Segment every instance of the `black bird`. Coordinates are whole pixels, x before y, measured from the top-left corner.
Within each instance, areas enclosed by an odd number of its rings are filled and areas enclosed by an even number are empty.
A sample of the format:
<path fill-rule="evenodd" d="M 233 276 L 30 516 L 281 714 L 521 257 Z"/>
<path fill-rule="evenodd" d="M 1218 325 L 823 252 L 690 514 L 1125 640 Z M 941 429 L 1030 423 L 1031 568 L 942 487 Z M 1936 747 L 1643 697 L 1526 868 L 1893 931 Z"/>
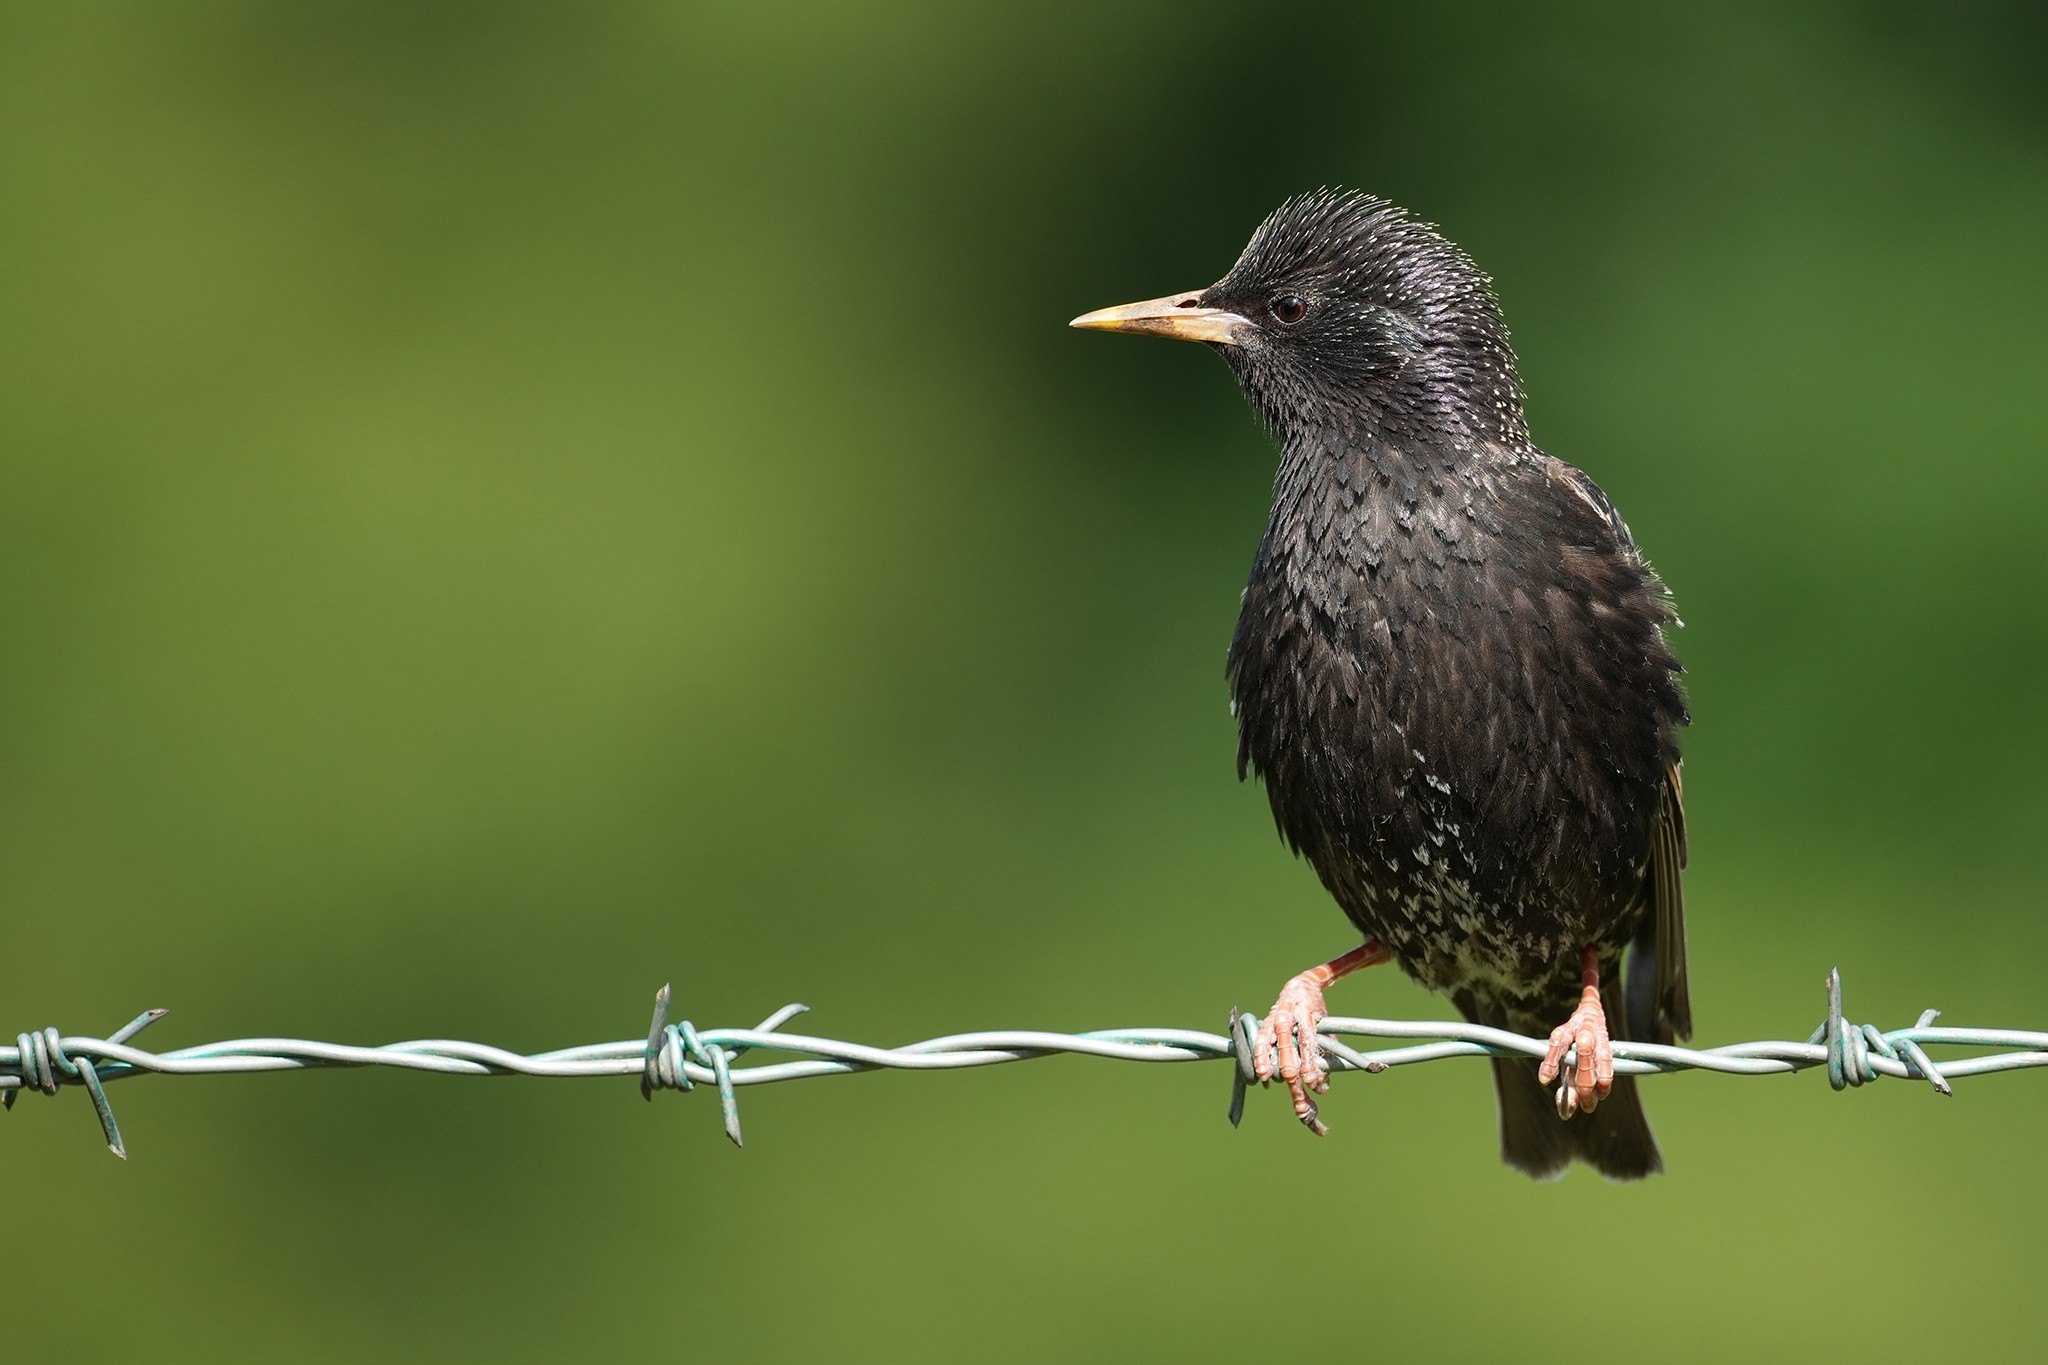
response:
<path fill-rule="evenodd" d="M 1209 289 L 1086 314 L 1072 326 L 1204 341 L 1223 356 L 1282 447 L 1270 520 L 1252 568 L 1228 660 L 1241 775 L 1259 774 L 1284 841 L 1307 859 L 1366 942 L 1288 982 L 1257 1036 L 1258 1077 L 1285 1082 L 1302 1123 L 1323 1134 L 1312 1094 L 1329 1088 L 1317 1038 L 1326 985 L 1359 968 L 1390 960 L 1478 1023 L 1551 1038 L 1545 1061 L 1494 1059 L 1504 1161 L 1536 1177 L 1556 1176 L 1575 1158 L 1614 1178 L 1642 1178 L 1662 1165 L 1631 1077 L 1614 1075 L 1610 1035 L 1666 1043 L 1691 1032 L 1680 874 L 1686 855 L 1677 736 L 1689 718 L 1665 630 L 1676 623 L 1669 597 L 1606 495 L 1587 475 L 1530 442 L 1513 354 L 1489 278 L 1455 245 L 1384 199 L 1326 190 L 1290 200 L 1263 222 L 1228 275 Z M 1599 986 L 1616 980 L 1628 955 L 1625 1007 L 1608 1013 Z"/>

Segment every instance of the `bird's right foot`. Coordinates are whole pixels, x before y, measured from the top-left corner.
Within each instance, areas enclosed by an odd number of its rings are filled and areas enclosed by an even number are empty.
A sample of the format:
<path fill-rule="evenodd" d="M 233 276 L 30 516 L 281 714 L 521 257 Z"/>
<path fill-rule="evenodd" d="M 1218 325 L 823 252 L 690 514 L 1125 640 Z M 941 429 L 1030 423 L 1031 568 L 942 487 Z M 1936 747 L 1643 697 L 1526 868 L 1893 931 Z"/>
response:
<path fill-rule="evenodd" d="M 1253 1049 L 1254 1073 L 1263 1087 L 1278 1077 L 1289 1091 L 1297 1119 L 1318 1136 L 1328 1135 L 1311 1094 L 1328 1093 L 1328 1073 L 1321 1054 L 1318 1027 L 1327 1014 L 1323 991 L 1331 983 L 1352 972 L 1389 960 L 1390 954 L 1377 940 L 1370 940 L 1359 948 L 1296 976 L 1284 986 L 1276 1002 L 1261 1021 Z"/>
<path fill-rule="evenodd" d="M 1614 1073 L 1612 1043 L 1599 992 L 1597 954 L 1590 946 L 1582 954 L 1583 997 L 1570 1018 L 1551 1033 L 1548 1052 L 1538 1071 L 1539 1082 L 1546 1085 L 1561 1078 L 1555 1097 L 1560 1117 L 1567 1119 L 1580 1110 L 1591 1113 L 1611 1091 Z M 1574 1053 L 1574 1065 L 1566 1073 L 1563 1062 L 1568 1052 Z"/>

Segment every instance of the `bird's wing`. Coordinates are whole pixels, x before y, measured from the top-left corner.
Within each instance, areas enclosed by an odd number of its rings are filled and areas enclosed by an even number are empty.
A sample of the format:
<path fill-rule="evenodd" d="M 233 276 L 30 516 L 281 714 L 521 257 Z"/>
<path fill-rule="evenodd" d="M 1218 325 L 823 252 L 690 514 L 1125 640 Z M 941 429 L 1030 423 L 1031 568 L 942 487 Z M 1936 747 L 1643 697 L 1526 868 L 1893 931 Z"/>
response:
<path fill-rule="evenodd" d="M 1666 767 L 1652 826 L 1646 893 L 1649 904 L 1629 951 L 1625 976 L 1626 1016 L 1631 1038 L 1666 1043 L 1691 1035 L 1691 1020 L 1681 873 L 1688 858 L 1679 766 L 1675 758 Z M 1545 456 L 1541 467 L 1545 478 L 1558 495 L 1554 504 L 1564 519 L 1562 531 L 1567 547 L 1583 544 L 1620 550 L 1642 575 L 1636 586 L 1661 599 L 1660 620 L 1646 623 L 1654 636 L 1643 643 L 1673 672 L 1678 668 L 1661 641 L 1663 626 L 1675 620 L 1660 581 L 1642 558 L 1626 524 L 1604 491 L 1584 472 L 1555 457 Z M 1674 692 L 1675 723 L 1683 724 L 1682 703 Z"/>
<path fill-rule="evenodd" d="M 1675 761 L 1667 770 L 1659 810 L 1653 822 L 1649 883 L 1650 907 L 1631 954 L 1628 985 L 1633 1022 L 1638 1038 L 1665 1043 L 1690 1037 L 1692 1028 L 1681 873 L 1688 859 L 1680 768 Z M 1638 976 L 1648 980 L 1647 990 L 1638 984 Z"/>
<path fill-rule="evenodd" d="M 1691 1020 L 1681 873 L 1688 857 L 1679 765 L 1675 760 L 1667 767 L 1652 831 L 1648 892 L 1650 906 L 1631 950 L 1626 983 L 1631 1034 L 1639 1039 L 1666 1043 L 1691 1036 Z M 1603 490 L 1585 473 L 1554 457 L 1548 457 L 1544 471 L 1552 483 L 1560 486 L 1640 564 L 1640 555 L 1627 525 Z"/>
<path fill-rule="evenodd" d="M 1632 554 L 1640 553 L 1626 523 L 1611 500 L 1594 480 L 1583 471 L 1554 456 L 1546 456 L 1543 470 L 1551 482 L 1564 488 L 1584 505 L 1598 521 L 1605 523 L 1620 545 Z"/>

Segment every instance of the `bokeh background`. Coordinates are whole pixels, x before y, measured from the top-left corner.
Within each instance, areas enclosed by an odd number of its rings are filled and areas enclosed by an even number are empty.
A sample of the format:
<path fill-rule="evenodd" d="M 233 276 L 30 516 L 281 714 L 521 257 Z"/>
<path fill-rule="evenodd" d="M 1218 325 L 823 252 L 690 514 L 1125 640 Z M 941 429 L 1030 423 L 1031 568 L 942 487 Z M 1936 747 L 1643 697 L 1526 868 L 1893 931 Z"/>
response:
<path fill-rule="evenodd" d="M 2048 365 L 2048 113 L 2037 6 L 1123 5 L 7 4 L 0 18 L 0 910 L 7 1027 L 99 1033 L 156 1004 L 160 1046 L 266 1033 L 360 1042 L 447 1035 L 528 1050 L 637 1035 L 663 979 L 699 1023 L 739 1025 L 801 998 L 816 1032 L 886 1043 L 981 1027 L 1210 1026 L 1351 941 L 1340 916 L 1274 837 L 1260 792 L 1234 782 L 1222 655 L 1266 501 L 1272 455 L 1221 365 L 1198 350 L 1065 331 L 1078 311 L 1212 281 L 1282 196 L 1329 182 L 1373 189 L 1439 222 L 1496 276 L 1522 356 L 1536 438 L 1604 483 L 1679 596 L 1697 723 L 1687 742 L 1698 1038 L 1805 1037 L 1839 963 L 1854 1017 L 2048 1027 L 2041 855 L 2048 827 L 2042 372 Z M 746 1092 L 747 1150 L 730 1150 L 703 1093 L 641 1105 L 631 1082 L 458 1081 L 380 1072 L 133 1081 L 113 1091 L 134 1157 L 105 1154 L 83 1095 L 30 1096 L 7 1118 L 9 1355 L 20 1360 L 1196 1360 L 1303 1351 L 1379 1359 L 2027 1358 L 2039 1349 L 2047 1080 L 2030 1074 L 1832 1095 L 1820 1077 L 1648 1083 L 1671 1174 L 1644 1186 L 1533 1185 L 1499 1166 L 1483 1068 L 1454 1063 L 1339 1083 L 1319 1144 L 1268 1094 L 1230 1131 L 1224 1070 L 1069 1061 L 942 1076 L 877 1075 Z M 1383 971 L 1341 987 L 1337 1012 L 1442 1018 L 1447 1006 Z"/>

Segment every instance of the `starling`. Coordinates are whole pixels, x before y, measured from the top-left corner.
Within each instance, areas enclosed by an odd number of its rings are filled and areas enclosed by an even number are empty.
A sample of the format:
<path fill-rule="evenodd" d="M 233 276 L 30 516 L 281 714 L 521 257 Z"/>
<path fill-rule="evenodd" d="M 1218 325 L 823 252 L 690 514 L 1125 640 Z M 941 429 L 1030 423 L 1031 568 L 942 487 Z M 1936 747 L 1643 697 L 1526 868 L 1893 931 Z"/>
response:
<path fill-rule="evenodd" d="M 1272 511 L 1252 567 L 1227 661 L 1241 774 L 1261 777 L 1283 840 L 1309 862 L 1365 942 L 1290 980 L 1261 1024 L 1254 1050 L 1258 1079 L 1285 1083 L 1300 1121 L 1323 1134 L 1313 1096 L 1329 1088 L 1317 1036 L 1327 985 L 1365 966 L 1391 961 L 1479 1024 L 1550 1037 L 1545 1060 L 1494 1058 L 1503 1160 L 1536 1178 L 1556 1177 L 1576 1158 L 1613 1178 L 1639 1178 L 1662 1168 L 1632 1077 L 1614 1075 L 1611 1036 L 1668 1043 L 1691 1032 L 1680 874 L 1686 858 L 1677 737 L 1689 718 L 1665 630 L 1676 623 L 1669 596 L 1606 495 L 1586 474 L 1531 443 L 1513 354 L 1491 282 L 1459 247 L 1394 205 L 1363 193 L 1323 191 L 1290 200 L 1263 222 L 1230 272 L 1212 288 L 1085 314 L 1072 326 L 1202 341 L 1221 353 L 1281 447 Z M 1624 998 L 1603 997 L 1627 956 Z"/>

